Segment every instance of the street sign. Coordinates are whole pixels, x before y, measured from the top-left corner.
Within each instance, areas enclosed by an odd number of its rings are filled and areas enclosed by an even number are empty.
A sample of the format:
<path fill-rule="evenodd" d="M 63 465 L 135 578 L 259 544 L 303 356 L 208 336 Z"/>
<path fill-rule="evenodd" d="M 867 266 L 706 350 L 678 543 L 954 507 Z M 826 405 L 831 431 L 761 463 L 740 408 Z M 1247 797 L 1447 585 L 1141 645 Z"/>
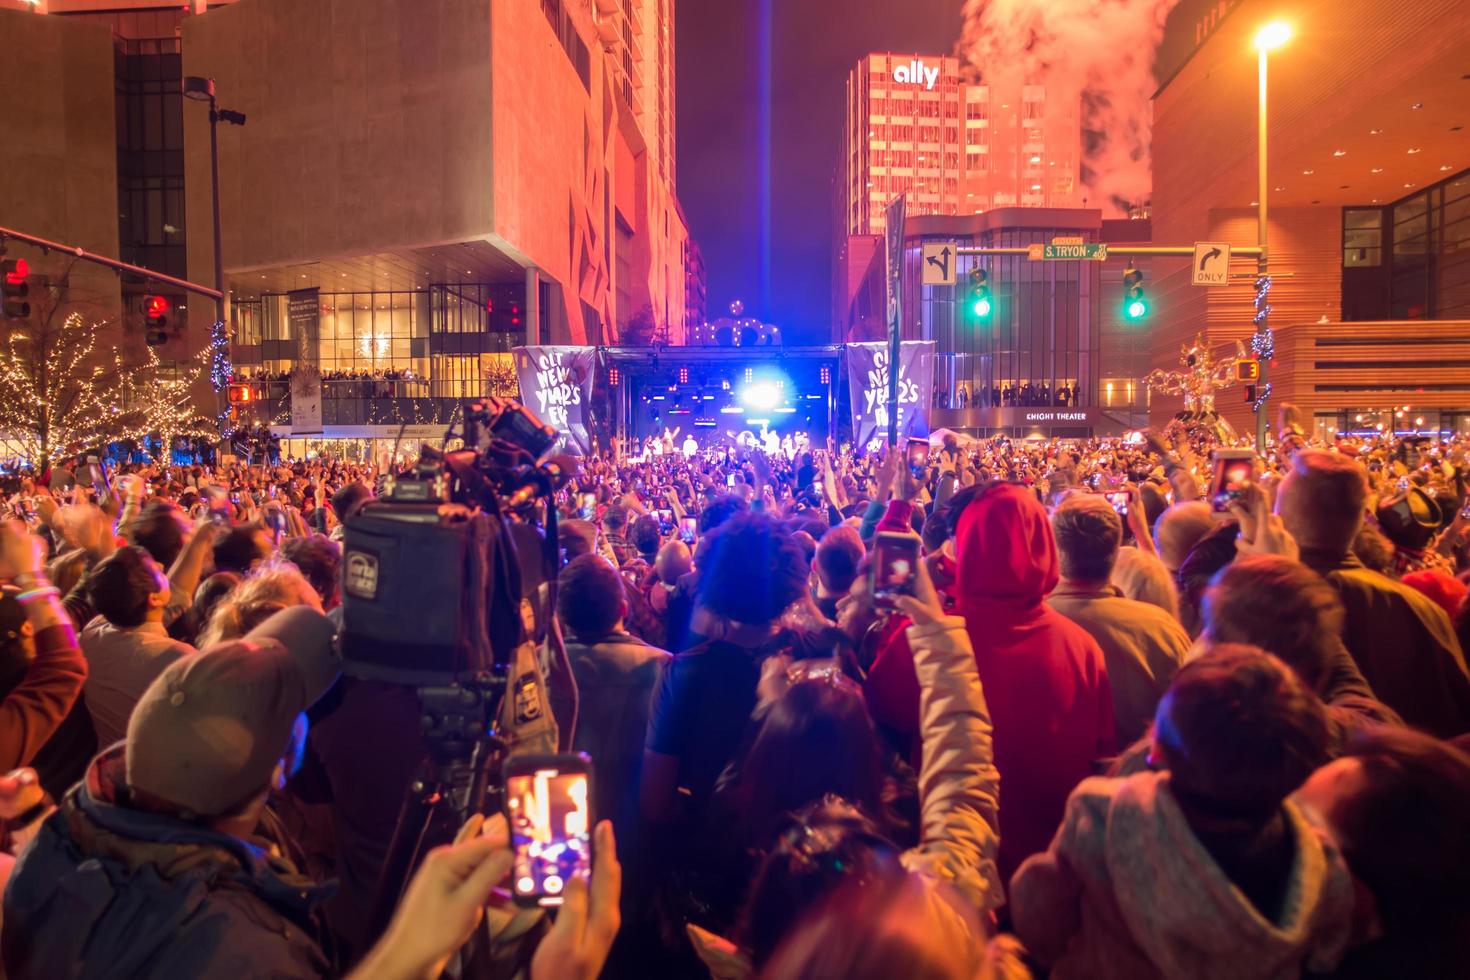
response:
<path fill-rule="evenodd" d="M 1086 243 L 1082 242 L 1068 243 L 1053 241 L 1052 243 L 1028 246 L 1028 260 L 1074 260 L 1105 261 L 1108 256 L 1108 245 L 1104 243 Z"/>
<path fill-rule="evenodd" d="M 1191 281 L 1193 285 L 1226 285 L 1231 254 L 1231 244 L 1222 242 L 1197 242 L 1194 247 L 1194 253 L 1191 266 Z"/>
<path fill-rule="evenodd" d="M 927 243 L 923 244 L 922 285 L 929 286 L 953 286 L 956 282 L 954 246 L 950 243 Z"/>

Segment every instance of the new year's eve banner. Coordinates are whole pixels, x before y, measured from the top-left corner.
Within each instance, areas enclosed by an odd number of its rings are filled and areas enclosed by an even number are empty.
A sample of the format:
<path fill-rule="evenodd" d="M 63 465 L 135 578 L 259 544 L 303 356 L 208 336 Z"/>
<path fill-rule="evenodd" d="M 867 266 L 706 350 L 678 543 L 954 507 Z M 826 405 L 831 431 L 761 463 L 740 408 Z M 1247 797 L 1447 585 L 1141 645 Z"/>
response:
<path fill-rule="evenodd" d="M 290 384 L 291 400 L 291 430 L 293 435 L 318 434 L 323 432 L 322 407 L 322 385 L 320 365 L 320 302 L 317 288 L 288 292 L 288 320 L 290 333 L 295 345 L 295 355 Z"/>
<path fill-rule="evenodd" d="M 854 447 L 863 447 L 886 440 L 888 426 L 889 346 L 886 342 L 852 343 L 846 346 L 853 419 Z M 927 435 L 927 426 L 914 427 L 916 420 L 925 417 L 932 400 L 935 341 L 903 341 L 900 347 L 898 385 L 898 435 L 901 440 L 911 434 Z"/>
<path fill-rule="evenodd" d="M 565 451 L 581 455 L 589 454 L 590 444 L 586 421 L 588 403 L 592 394 L 595 348 L 582 346 L 532 346 L 514 348 L 513 353 L 522 402 L 545 422 L 561 433 Z"/>

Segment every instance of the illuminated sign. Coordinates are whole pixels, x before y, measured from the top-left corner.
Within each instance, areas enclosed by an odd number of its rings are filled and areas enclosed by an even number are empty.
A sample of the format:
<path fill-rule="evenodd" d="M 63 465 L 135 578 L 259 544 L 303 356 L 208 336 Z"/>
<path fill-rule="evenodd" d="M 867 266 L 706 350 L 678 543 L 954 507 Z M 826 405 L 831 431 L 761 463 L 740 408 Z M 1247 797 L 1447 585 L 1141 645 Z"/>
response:
<path fill-rule="evenodd" d="M 908 63 L 896 66 L 893 72 L 893 78 L 896 83 L 922 85 L 927 90 L 933 90 L 941 72 L 939 67 L 926 67 L 920 59 L 915 59 Z"/>

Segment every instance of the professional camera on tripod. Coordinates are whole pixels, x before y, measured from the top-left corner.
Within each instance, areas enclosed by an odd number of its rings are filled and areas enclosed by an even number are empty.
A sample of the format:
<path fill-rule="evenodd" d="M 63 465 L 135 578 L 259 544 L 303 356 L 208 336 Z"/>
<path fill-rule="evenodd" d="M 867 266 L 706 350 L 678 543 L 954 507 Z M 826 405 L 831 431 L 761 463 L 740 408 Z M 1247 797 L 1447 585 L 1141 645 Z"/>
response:
<path fill-rule="evenodd" d="M 346 522 L 343 567 L 343 626 L 340 645 L 347 674 L 417 687 L 428 755 L 407 791 L 375 900 L 373 919 L 377 929 L 384 927 L 412 870 L 429 848 L 448 841 L 471 812 L 492 812 L 501 806 L 500 768 L 508 755 L 555 753 L 558 731 L 522 611 L 521 571 L 507 516 L 533 521 L 538 500 L 549 499 L 577 465 L 570 457 L 544 458 L 556 443 L 558 433 L 513 400 L 485 399 L 465 406 L 461 448 L 444 452 L 425 445 L 412 472 L 388 480 L 383 498 L 370 502 Z M 557 570 L 555 507 L 546 506 L 543 557 L 552 580 Z"/>

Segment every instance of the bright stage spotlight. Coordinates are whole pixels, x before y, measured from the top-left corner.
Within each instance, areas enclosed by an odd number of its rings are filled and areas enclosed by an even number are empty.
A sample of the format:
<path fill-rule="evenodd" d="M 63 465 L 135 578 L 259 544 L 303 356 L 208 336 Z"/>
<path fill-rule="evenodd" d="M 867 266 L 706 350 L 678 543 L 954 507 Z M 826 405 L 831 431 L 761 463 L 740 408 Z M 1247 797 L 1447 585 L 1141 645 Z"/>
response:
<path fill-rule="evenodd" d="M 780 389 L 774 382 L 766 381 L 758 381 L 745 385 L 740 392 L 740 400 L 747 408 L 758 411 L 768 412 L 780 405 L 782 398 Z"/>

